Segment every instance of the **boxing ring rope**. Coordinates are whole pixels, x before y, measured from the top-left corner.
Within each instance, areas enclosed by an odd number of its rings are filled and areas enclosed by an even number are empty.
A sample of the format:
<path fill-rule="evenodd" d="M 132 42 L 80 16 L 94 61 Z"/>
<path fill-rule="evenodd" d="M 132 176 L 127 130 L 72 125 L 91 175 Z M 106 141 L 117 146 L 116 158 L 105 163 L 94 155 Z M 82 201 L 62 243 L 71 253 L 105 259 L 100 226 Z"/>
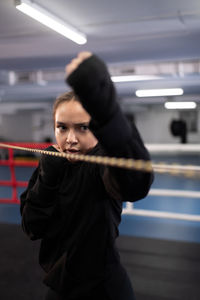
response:
<path fill-rule="evenodd" d="M 182 220 L 200 222 L 200 215 L 196 214 L 190 214 L 178 213 L 162 211 L 142 209 L 136 209 L 134 208 L 134 204 L 130 202 L 127 202 L 125 207 L 123 210 L 123 214 L 147 217 L 162 218 L 171 219 Z M 175 197 L 194 198 L 200 199 L 200 192 L 196 191 L 171 190 L 167 189 L 168 190 L 160 189 L 151 189 L 149 193 L 149 195 L 166 197 L 171 196 Z"/>
<path fill-rule="evenodd" d="M 200 215 L 196 214 L 172 213 L 174 212 L 159 211 L 143 209 L 135 209 L 133 203 L 126 203 L 126 206 L 123 211 L 124 214 L 140 216 L 171 219 L 191 221 L 200 222 Z M 146 144 L 147 148 L 151 154 L 165 154 L 169 155 L 180 154 L 178 155 L 187 154 L 200 154 L 200 144 Z M 185 190 L 155 189 L 152 188 L 149 193 L 149 196 L 173 197 L 179 197 L 200 199 L 200 192 L 198 191 Z M 193 177 L 195 176 L 191 176 L 191 178 Z"/>
<path fill-rule="evenodd" d="M 182 154 L 186 153 L 195 154 L 195 153 L 199 154 L 200 152 L 200 145 L 198 144 L 147 144 L 146 146 L 150 152 L 151 153 L 173 153 L 171 154 L 178 153 L 182 153 Z"/>
<path fill-rule="evenodd" d="M 16 178 L 15 167 L 36 167 L 38 164 L 38 160 L 32 160 L 28 161 L 24 159 L 19 159 L 21 160 L 14 159 L 14 150 L 30 151 L 31 152 L 64 157 L 68 157 L 70 156 L 78 160 L 88 161 L 92 163 L 97 163 L 125 168 L 140 170 L 148 172 L 154 170 L 154 171 L 162 174 L 167 173 L 171 175 L 183 175 L 187 177 L 196 177 L 200 175 L 200 166 L 194 166 L 169 165 L 161 163 L 155 164 L 151 164 L 151 162 L 146 162 L 129 159 L 120 159 L 104 157 L 98 157 L 83 155 L 76 155 L 57 152 L 45 151 L 47 150 L 40 150 L 46 148 L 51 144 L 43 143 L 11 143 L 5 144 L 0 143 L 0 148 L 7 148 L 9 156 L 8 160 L 0 160 L 0 166 L 7 166 L 10 168 L 11 180 L 0 180 L 0 186 L 10 186 L 12 189 L 12 196 L 10 199 L 0 198 L 0 203 L 19 204 L 19 200 L 17 196 L 17 187 L 26 187 L 28 183 L 27 181 L 18 181 Z M 200 222 L 200 215 L 194 215 L 179 213 L 174 213 L 142 209 L 135 209 L 132 203 L 127 202 L 125 207 L 123 210 L 123 214 L 142 216 L 163 218 L 184 220 Z M 200 192 L 196 191 L 192 191 L 155 189 L 151 189 L 148 195 L 182 197 L 193 198 L 200 198 Z M 153 145 L 147 147 L 150 151 L 154 153 L 158 151 L 161 153 L 164 152 L 169 152 L 174 153 L 175 150 L 180 151 L 180 147 L 184 153 L 182 145 L 168 145 L 168 150 L 165 146 L 157 147 Z M 193 153 L 200 153 L 200 148 L 197 144 L 196 146 L 185 150 Z"/>
<path fill-rule="evenodd" d="M 14 143 L 10 144 L 0 143 L 0 148 L 16 149 L 19 150 L 26 151 L 43 154 L 47 155 L 73 159 L 73 160 L 89 162 L 90 163 L 101 164 L 114 167 L 130 169 L 138 171 L 149 172 L 168 173 L 172 175 L 182 175 L 186 176 L 191 177 L 195 176 L 196 177 L 200 175 L 200 166 L 187 165 L 169 164 L 160 163 L 154 164 L 151 161 L 137 160 L 129 158 L 121 158 L 102 156 L 98 156 L 78 154 L 69 154 L 62 152 L 55 152 L 34 148 L 18 146 Z M 28 144 L 29 146 L 32 144 Z"/>

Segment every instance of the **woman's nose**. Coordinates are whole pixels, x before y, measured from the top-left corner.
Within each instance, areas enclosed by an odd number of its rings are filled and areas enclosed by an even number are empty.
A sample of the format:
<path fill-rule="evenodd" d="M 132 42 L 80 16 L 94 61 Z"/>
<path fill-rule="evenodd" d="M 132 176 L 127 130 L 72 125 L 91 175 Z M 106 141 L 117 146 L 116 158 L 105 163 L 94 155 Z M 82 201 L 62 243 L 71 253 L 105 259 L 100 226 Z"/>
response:
<path fill-rule="evenodd" d="M 78 141 L 76 136 L 73 130 L 69 130 L 67 135 L 66 142 L 69 144 L 76 144 Z"/>

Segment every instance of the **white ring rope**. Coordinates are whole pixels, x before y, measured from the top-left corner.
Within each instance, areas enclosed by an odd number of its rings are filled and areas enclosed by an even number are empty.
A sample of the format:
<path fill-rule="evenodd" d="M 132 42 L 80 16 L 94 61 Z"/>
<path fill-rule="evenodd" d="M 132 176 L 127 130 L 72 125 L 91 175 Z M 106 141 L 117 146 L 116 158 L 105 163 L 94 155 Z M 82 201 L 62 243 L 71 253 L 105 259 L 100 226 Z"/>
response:
<path fill-rule="evenodd" d="M 162 218 L 167 219 L 182 220 L 187 221 L 200 222 L 200 215 L 196 214 L 177 213 L 173 212 L 156 210 L 143 209 L 139 209 L 135 208 L 133 203 L 127 202 L 125 207 L 122 212 L 123 214 L 127 215 L 148 217 L 155 218 Z M 188 191 L 164 189 L 151 189 L 149 193 L 150 196 L 173 197 L 178 197 L 193 198 L 200 199 L 200 192 L 196 191 Z"/>

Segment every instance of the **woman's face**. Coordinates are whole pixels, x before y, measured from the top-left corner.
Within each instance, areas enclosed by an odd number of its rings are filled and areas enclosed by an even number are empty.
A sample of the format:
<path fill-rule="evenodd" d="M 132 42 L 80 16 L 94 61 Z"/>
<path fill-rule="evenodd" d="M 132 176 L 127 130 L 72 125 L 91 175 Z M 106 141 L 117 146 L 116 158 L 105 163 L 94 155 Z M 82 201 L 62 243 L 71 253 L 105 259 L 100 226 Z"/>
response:
<path fill-rule="evenodd" d="M 85 154 L 96 145 L 98 141 L 88 127 L 91 119 L 90 115 L 86 111 L 81 104 L 81 103 L 75 100 L 63 102 L 57 107 L 55 114 L 55 135 L 58 146 L 59 151 L 64 152 L 70 154 Z"/>

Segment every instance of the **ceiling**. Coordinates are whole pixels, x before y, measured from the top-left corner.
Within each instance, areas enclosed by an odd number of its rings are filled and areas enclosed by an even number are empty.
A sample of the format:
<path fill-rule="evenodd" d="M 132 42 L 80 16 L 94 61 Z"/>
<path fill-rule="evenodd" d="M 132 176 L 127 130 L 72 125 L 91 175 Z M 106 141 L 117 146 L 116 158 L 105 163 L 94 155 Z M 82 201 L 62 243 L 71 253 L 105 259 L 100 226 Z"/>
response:
<path fill-rule="evenodd" d="M 42 6 L 86 34 L 88 40 L 87 44 L 80 46 L 50 30 L 17 10 L 14 4 L 14 0 L 0 0 L 0 111 L 7 103 L 21 102 L 22 107 L 24 102 L 35 103 L 47 102 L 67 89 L 64 80 L 64 65 L 79 52 L 85 50 L 92 51 L 101 57 L 107 64 L 112 75 L 132 74 L 137 75 L 155 75 L 161 77 L 157 80 L 145 81 L 141 80 L 136 82 L 116 84 L 117 91 L 122 102 L 128 105 L 133 104 L 157 104 L 167 100 L 162 98 L 152 99 L 135 99 L 135 89 L 182 87 L 184 91 L 184 95 L 173 99 L 193 100 L 200 101 L 200 0 L 125 0 L 121 1 L 117 0 L 36 0 L 32 1 Z"/>

